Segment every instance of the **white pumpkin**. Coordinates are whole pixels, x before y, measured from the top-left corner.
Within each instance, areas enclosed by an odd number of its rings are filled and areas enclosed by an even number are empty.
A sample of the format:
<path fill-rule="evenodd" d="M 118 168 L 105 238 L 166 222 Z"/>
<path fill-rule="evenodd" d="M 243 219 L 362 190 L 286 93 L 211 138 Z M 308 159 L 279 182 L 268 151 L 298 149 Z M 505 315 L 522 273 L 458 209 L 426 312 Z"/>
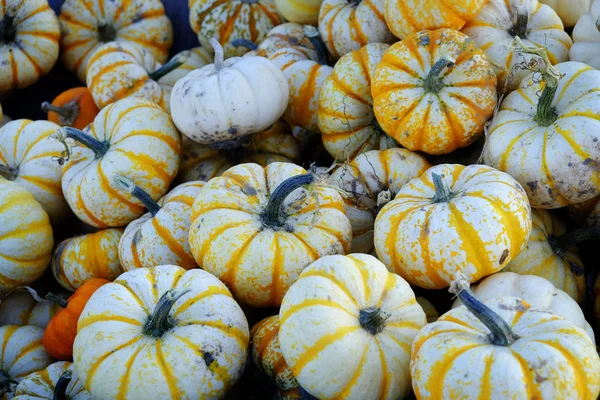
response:
<path fill-rule="evenodd" d="M 48 366 L 46 369 L 32 373 L 20 382 L 15 391 L 15 400 L 34 400 L 38 399 L 47 400 L 92 400 L 91 395 L 87 392 L 78 378 L 71 362 L 59 361 Z"/>
<path fill-rule="evenodd" d="M 549 5 L 558 14 L 566 28 L 573 27 L 577 23 L 581 16 L 589 11 L 593 0 L 540 0 L 541 3 Z"/>
<path fill-rule="evenodd" d="M 0 326 L 9 325 L 33 325 L 44 329 L 50 320 L 61 308 L 53 302 L 46 300 L 39 301 L 33 296 L 32 289 L 22 288 L 11 292 L 0 300 Z"/>
<path fill-rule="evenodd" d="M 286 79 L 274 63 L 263 57 L 233 57 L 223 61 L 223 49 L 215 39 L 212 43 L 215 50 L 215 62 L 188 74 L 176 83 L 171 94 L 171 109 L 174 123 L 185 136 L 201 144 L 237 143 L 247 135 L 264 130 L 274 123 L 283 115 L 288 103 L 289 89 Z"/>
<path fill-rule="evenodd" d="M 600 21 L 600 0 L 596 0 L 592 4 L 588 13 L 582 15 L 577 22 L 572 33 L 574 43 L 570 50 L 569 56 L 571 61 L 576 61 L 585 63 L 596 69 L 600 69 L 600 29 L 598 24 Z"/>
<path fill-rule="evenodd" d="M 101 286 L 89 299 L 78 321 L 78 332 L 73 345 L 73 357 L 77 374 L 94 399 L 162 400 L 195 399 L 219 399 L 240 377 L 246 362 L 249 339 L 249 328 L 244 314 L 223 283 L 211 274 L 200 269 L 187 270 L 170 265 L 138 269 L 124 273 L 115 281 Z"/>

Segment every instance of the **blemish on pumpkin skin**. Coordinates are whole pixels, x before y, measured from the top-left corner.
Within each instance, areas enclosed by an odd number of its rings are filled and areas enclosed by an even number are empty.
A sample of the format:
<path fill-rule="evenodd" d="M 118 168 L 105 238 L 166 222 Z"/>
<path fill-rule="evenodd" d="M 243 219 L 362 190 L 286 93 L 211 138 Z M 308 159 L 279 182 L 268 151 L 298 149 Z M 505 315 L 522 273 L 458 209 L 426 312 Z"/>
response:
<path fill-rule="evenodd" d="M 505 249 L 503 252 L 499 261 L 499 264 L 502 265 L 506 260 L 509 255 L 509 249 Z"/>

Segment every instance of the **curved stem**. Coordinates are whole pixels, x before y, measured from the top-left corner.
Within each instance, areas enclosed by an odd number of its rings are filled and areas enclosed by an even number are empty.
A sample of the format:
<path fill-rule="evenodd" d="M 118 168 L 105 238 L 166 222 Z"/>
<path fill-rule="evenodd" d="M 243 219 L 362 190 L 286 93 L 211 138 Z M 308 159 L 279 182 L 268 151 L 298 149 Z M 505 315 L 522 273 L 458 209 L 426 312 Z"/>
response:
<path fill-rule="evenodd" d="M 62 106 L 57 106 L 53 105 L 49 102 L 46 101 L 42 103 L 41 108 L 45 113 L 53 112 L 59 115 L 59 121 L 61 126 L 69 126 L 73 124 L 79 115 L 80 107 L 77 101 L 71 101 Z"/>
<path fill-rule="evenodd" d="M 4 374 L 0 373 L 0 395 L 2 395 L 6 393 L 14 393 L 15 389 L 18 384 L 19 383 L 11 379 L 8 379 Z"/>
<path fill-rule="evenodd" d="M 4 177 L 6 179 L 11 181 L 15 179 L 18 175 L 18 170 L 14 168 L 10 167 L 6 165 L 0 164 L 0 176 Z"/>
<path fill-rule="evenodd" d="M 97 28 L 99 42 L 100 41 L 104 43 L 110 42 L 115 40 L 117 36 L 117 31 L 115 27 L 111 25 L 104 23 L 106 24 L 100 24 Z"/>
<path fill-rule="evenodd" d="M 157 81 L 174 70 L 178 68 L 182 65 L 187 61 L 187 57 L 183 56 L 178 56 L 173 58 L 153 72 L 149 73 L 149 78 L 155 81 Z"/>
<path fill-rule="evenodd" d="M 514 24 L 508 32 L 514 37 L 521 37 L 523 38 L 527 36 L 527 29 L 529 17 L 527 9 L 521 6 L 515 6 L 514 8 L 516 12 L 516 19 Z"/>
<path fill-rule="evenodd" d="M 276 228 L 284 227 L 287 217 L 282 210 L 282 206 L 286 198 L 295 190 L 299 188 L 314 183 L 314 176 L 311 174 L 303 174 L 291 177 L 283 181 L 273 192 L 270 197 L 267 205 L 262 215 L 263 222 L 265 226 Z"/>
<path fill-rule="evenodd" d="M 426 92 L 435 94 L 440 92 L 440 91 L 444 86 L 442 79 L 440 76 L 445 68 L 454 66 L 455 60 L 449 56 L 445 55 L 442 58 L 435 62 L 424 81 L 424 88 Z"/>
<path fill-rule="evenodd" d="M 385 327 L 385 322 L 391 315 L 385 312 L 380 308 L 373 309 L 365 309 L 359 311 L 359 322 L 362 328 L 374 335 L 380 333 Z"/>
<path fill-rule="evenodd" d="M 179 291 L 175 289 L 171 289 L 164 293 L 159 300 L 153 312 L 149 317 L 143 329 L 143 333 L 149 336 L 157 338 L 161 337 L 164 333 L 173 328 L 174 324 L 169 319 L 169 314 L 173 306 L 177 301 L 180 298 L 189 292 L 189 288 L 188 290 Z"/>
<path fill-rule="evenodd" d="M 449 291 L 453 294 L 457 295 L 470 312 L 474 314 L 491 332 L 491 340 L 492 344 L 500 346 L 509 346 L 519 338 L 512 330 L 508 323 L 492 310 L 476 298 L 471 291 L 469 282 L 465 277 L 462 277 L 452 282 Z"/>
<path fill-rule="evenodd" d="M 45 297 L 45 299 L 50 301 L 56 304 L 62 308 L 65 309 L 68 305 L 68 301 L 62 297 L 55 294 L 51 292 L 49 292 Z"/>
<path fill-rule="evenodd" d="M 235 47 L 246 47 L 248 50 L 253 51 L 257 49 L 259 47 L 255 43 L 249 40 L 245 39 L 235 39 L 231 41 L 231 45 Z"/>
<path fill-rule="evenodd" d="M 313 46 L 316 52 L 318 57 L 317 62 L 322 65 L 328 65 L 328 59 L 327 50 L 325 45 L 318 31 L 314 26 L 310 25 L 304 25 L 304 33 L 310 42 Z"/>
<path fill-rule="evenodd" d="M 224 52 L 222 47 L 218 40 L 215 38 L 210 39 L 210 43 L 213 48 L 215 53 L 214 60 L 214 65 L 216 70 L 218 71 L 223 68 L 224 60 Z"/>
<path fill-rule="evenodd" d="M 61 376 L 57 382 L 53 394 L 53 400 L 67 400 L 66 393 L 67 389 L 72 379 L 72 373 L 70 370 L 66 370 Z"/>
<path fill-rule="evenodd" d="M 117 188 L 126 191 L 139 200 L 147 209 L 150 213 L 154 216 L 159 212 L 161 208 L 159 204 L 146 192 L 141 188 L 135 184 L 132 180 L 126 177 L 119 175 L 115 175 L 113 178 L 113 185 Z"/>
<path fill-rule="evenodd" d="M 563 235 L 557 238 L 549 238 L 550 244 L 553 250 L 559 257 L 563 257 L 570 248 L 582 242 L 592 240 L 600 240 L 600 226 L 596 226 L 594 227 L 578 229 Z"/>
<path fill-rule="evenodd" d="M 444 180 L 443 177 L 435 173 L 431 174 L 436 193 L 432 199 L 432 203 L 438 203 L 447 202 L 451 200 L 454 196 L 451 190 L 447 184 Z"/>
<path fill-rule="evenodd" d="M 15 42 L 17 33 L 17 24 L 15 22 L 17 11 L 16 7 L 12 6 L 9 6 L 5 14 L 0 21 L 0 42 L 8 44 Z"/>
<path fill-rule="evenodd" d="M 63 127 L 52 137 L 65 145 L 66 151 L 59 163 L 63 163 L 68 160 L 71 153 L 67 143 L 65 139 L 70 138 L 82 144 L 94 152 L 97 158 L 101 158 L 108 150 L 111 145 L 107 142 L 101 142 L 87 133 L 72 127 Z"/>

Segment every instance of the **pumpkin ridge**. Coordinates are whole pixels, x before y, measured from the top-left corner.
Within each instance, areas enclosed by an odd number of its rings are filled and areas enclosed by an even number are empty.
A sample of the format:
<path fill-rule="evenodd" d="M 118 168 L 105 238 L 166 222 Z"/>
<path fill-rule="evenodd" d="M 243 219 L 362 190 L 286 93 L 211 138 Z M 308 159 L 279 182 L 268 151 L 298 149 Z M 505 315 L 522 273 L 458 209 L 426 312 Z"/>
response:
<path fill-rule="evenodd" d="M 506 169 L 508 159 L 515 145 L 526 135 L 532 132 L 537 128 L 533 126 L 521 132 L 518 136 L 516 136 L 510 141 L 502 155 L 499 161 L 499 168 L 504 171 L 508 170 Z M 507 124 L 514 121 L 510 121 L 504 124 Z"/>
<path fill-rule="evenodd" d="M 37 186 L 45 189 L 46 191 L 56 195 L 60 195 L 62 193 L 62 189 L 60 183 L 52 182 L 39 177 L 23 175 L 20 175 L 19 178 L 20 179 L 27 181 Z"/>
<path fill-rule="evenodd" d="M 131 378 L 132 368 L 131 368 L 136 358 L 143 348 L 144 347 L 140 347 L 133 352 L 133 353 L 125 363 L 125 373 L 120 379 L 119 387 L 118 392 L 116 398 L 121 399 L 127 399 L 128 385 Z M 88 378 L 91 376 L 93 375 L 89 375 Z"/>
<path fill-rule="evenodd" d="M 2 346 L 1 350 L 0 357 L 3 361 L 5 358 L 5 354 L 7 345 L 15 331 L 19 328 L 15 325 L 11 325 L 6 328 L 2 342 Z"/>
<path fill-rule="evenodd" d="M 514 358 L 517 360 L 521 367 L 521 371 L 525 379 L 525 383 L 527 394 L 527 398 L 542 398 L 539 390 L 536 385 L 531 384 L 535 379 L 535 374 L 529 366 L 528 362 L 519 354 L 515 351 L 513 349 L 509 349 Z"/>
<path fill-rule="evenodd" d="M 104 77 L 104 73 L 105 74 L 125 65 L 136 65 L 132 60 L 125 60 L 121 61 L 117 61 L 103 67 L 93 76 L 90 83 L 87 87 L 92 91 Z M 134 58 L 130 53 L 126 53 L 133 58 Z"/>
<path fill-rule="evenodd" d="M 342 311 L 354 319 L 358 318 L 358 315 L 348 310 L 341 305 L 337 303 L 330 300 L 318 299 L 308 299 L 301 302 L 295 305 L 291 306 L 286 309 L 285 314 L 280 316 L 280 324 L 282 324 L 298 312 L 306 308 L 317 306 L 321 306 L 328 307 Z M 361 327 L 358 325 L 357 329 Z"/>
<path fill-rule="evenodd" d="M 129 159 L 134 165 L 143 166 L 147 166 L 149 169 L 145 169 L 139 168 L 143 171 L 153 170 L 153 174 L 148 174 L 160 179 L 164 182 L 170 182 L 171 178 L 172 178 L 167 172 L 160 168 L 152 158 L 144 154 L 138 154 L 119 148 L 115 148 L 114 151 L 120 153 Z"/>
<path fill-rule="evenodd" d="M 334 40 L 334 36 L 332 32 L 333 23 L 334 23 L 337 17 L 343 9 L 345 5 L 341 5 L 343 6 L 337 8 L 337 9 L 333 15 L 329 20 L 327 24 L 326 31 L 329 33 L 328 38 L 328 43 L 330 47 L 332 53 L 338 53 L 338 49 L 336 48 Z M 330 9 L 328 13 L 332 11 Z"/>
<path fill-rule="evenodd" d="M 78 321 L 78 331 L 88 327 L 96 323 L 101 322 L 112 321 L 125 323 L 136 326 L 143 327 L 142 323 L 136 319 L 132 318 L 115 315 L 95 315 L 97 316 L 83 318 Z"/>
<path fill-rule="evenodd" d="M 130 200 L 122 195 L 119 191 L 115 190 L 104 173 L 102 168 L 101 163 L 96 163 L 96 170 L 100 179 L 98 180 L 102 189 L 107 191 L 110 195 L 115 197 L 122 203 L 127 206 L 132 213 L 136 213 L 144 209 L 142 205 L 134 203 Z"/>
<path fill-rule="evenodd" d="M 197 349 L 197 346 L 193 342 L 186 338 L 173 333 L 171 336 L 179 340 L 187 346 L 197 351 L 200 356 L 204 358 L 204 355 L 201 349 Z M 219 368 L 217 371 L 213 371 L 210 367 L 206 369 L 208 369 L 215 375 L 217 375 L 218 379 L 222 382 L 226 383 L 230 380 L 230 376 L 227 370 L 223 368 Z M 215 363 L 213 362 L 211 366 Z"/>
<path fill-rule="evenodd" d="M 192 257 L 188 255 L 184 248 L 182 244 L 175 240 L 170 236 L 167 228 L 163 227 L 160 223 L 157 218 L 153 217 L 151 220 L 151 224 L 155 229 L 159 237 L 166 243 L 169 248 L 179 259 L 179 263 L 186 269 L 194 268 L 196 265 L 195 261 Z"/>
<path fill-rule="evenodd" d="M 555 200 L 563 205 L 568 204 L 568 200 L 564 197 L 562 193 L 556 190 L 556 187 L 554 179 L 551 173 L 550 173 L 547 161 L 547 150 L 548 134 L 546 131 L 543 137 L 543 143 L 541 155 L 541 169 L 544 175 L 547 187 L 549 191 L 551 191 L 553 198 L 555 195 Z"/>
<path fill-rule="evenodd" d="M 174 375 L 171 369 L 168 365 L 163 354 L 161 341 L 157 340 L 155 345 L 157 365 L 158 365 L 166 381 L 172 399 L 177 399 L 182 397 L 175 381 Z"/>
<path fill-rule="evenodd" d="M 115 283 L 117 283 L 122 286 L 135 301 L 145 313 L 149 314 L 150 312 L 145 304 L 142 300 L 137 294 L 126 282 L 122 281 L 119 281 Z"/>
<path fill-rule="evenodd" d="M 390 382 L 389 379 L 388 369 L 387 362 L 385 358 L 385 354 L 382 349 L 380 343 L 376 340 L 375 342 L 377 346 L 379 351 L 379 355 L 381 366 L 381 381 L 379 391 L 379 398 L 384 398 L 384 399 L 388 397 L 389 387 Z"/>
<path fill-rule="evenodd" d="M 243 221 L 241 222 L 234 222 L 222 225 L 218 228 L 212 231 L 210 235 L 206 239 L 201 249 L 197 252 L 197 256 L 195 258 L 199 266 L 202 268 L 204 258 L 206 254 L 212 246 L 213 242 L 218 236 L 222 235 L 225 231 L 242 226 L 251 224 L 255 221 Z M 204 213 L 199 213 L 201 214 L 196 214 L 192 217 L 194 221 L 198 219 L 199 216 Z M 214 210 L 212 208 L 206 211 L 209 212 Z"/>
<path fill-rule="evenodd" d="M 304 238 L 299 235 L 303 234 L 299 232 L 290 232 L 308 251 L 312 260 L 311 262 L 316 260 L 320 257 L 318 251 L 313 248 Z"/>
<path fill-rule="evenodd" d="M 335 285 L 341 292 L 345 294 L 350 301 L 358 308 L 360 307 L 356 298 L 349 292 L 348 288 L 333 275 L 321 271 L 313 270 L 308 270 L 302 274 L 302 278 L 311 277 L 319 277 L 329 281 Z M 290 315 L 287 315 L 283 318 L 287 319 Z M 284 322 L 280 321 L 280 325 Z"/>
<path fill-rule="evenodd" d="M 278 297 L 278 293 L 281 293 L 280 286 L 281 265 L 284 263 L 284 259 L 281 254 L 281 250 L 279 240 L 279 236 L 277 232 L 274 232 L 273 238 L 273 242 L 275 249 L 273 252 L 273 262 L 271 268 L 271 272 L 272 278 L 269 287 L 270 294 L 269 298 L 268 303 L 272 304 L 277 305 L 278 301 L 279 300 L 279 305 L 281 300 Z"/>
<path fill-rule="evenodd" d="M 197 295 L 190 297 L 180 304 L 172 313 L 173 317 L 177 317 L 184 311 L 191 306 L 197 302 L 206 298 L 218 295 L 223 295 L 231 297 L 230 292 L 225 288 L 218 286 L 216 287 L 209 287 Z"/>
<path fill-rule="evenodd" d="M 197 324 L 216 329 L 220 331 L 227 336 L 231 336 L 237 341 L 241 348 L 246 348 L 247 343 L 248 339 L 244 332 L 237 328 L 229 326 L 221 322 L 215 321 L 209 321 L 194 320 L 190 321 L 186 321 L 188 325 L 192 325 Z"/>
<path fill-rule="evenodd" d="M 7 368 L 7 370 L 10 370 L 18 361 L 20 359 L 24 356 L 30 353 L 38 348 L 43 347 L 42 341 L 41 337 L 40 339 L 32 342 L 25 346 L 21 348 L 20 347 L 20 351 L 13 361 Z"/>
<path fill-rule="evenodd" d="M 343 388 L 338 394 L 333 397 L 335 399 L 347 399 L 351 392 L 353 387 L 357 384 L 358 380 L 361 375 L 363 371 L 363 367 L 366 360 L 366 357 L 369 351 L 370 343 L 367 343 L 364 350 L 362 355 L 349 381 L 345 384 Z M 384 396 L 379 398 L 385 398 Z"/>
<path fill-rule="evenodd" d="M 231 257 L 226 264 L 225 273 L 221 275 L 220 279 L 228 286 L 232 293 L 236 293 L 236 285 L 235 281 L 241 260 L 247 252 L 248 248 L 252 243 L 256 237 L 263 232 L 259 230 L 249 236 L 249 237 L 244 243 Z"/>
<path fill-rule="evenodd" d="M 428 234 L 431 217 L 435 210 L 435 206 L 430 206 L 427 210 L 424 219 L 423 228 L 421 229 L 419 241 L 422 253 L 421 254 L 425 267 L 426 275 L 435 287 L 442 287 L 446 284 L 444 279 L 440 276 L 440 271 L 444 271 L 444 264 L 436 261 L 431 257 L 430 240 L 430 234 Z"/>
<path fill-rule="evenodd" d="M 44 220 L 40 220 L 21 228 L 14 229 L 4 233 L 0 233 L 0 242 L 8 238 L 13 238 L 17 237 L 22 239 L 28 234 L 34 231 L 47 229 L 47 224 Z"/>
<path fill-rule="evenodd" d="M 151 47 L 157 50 L 166 51 L 170 49 L 170 44 L 156 41 L 143 39 L 140 37 L 133 37 L 129 36 L 129 33 L 125 32 L 120 35 L 120 38 L 125 39 L 129 41 L 134 42 L 144 47 Z"/>
<path fill-rule="evenodd" d="M 457 358 L 474 349 L 485 346 L 482 344 L 472 344 L 461 348 L 460 350 L 455 350 L 452 355 L 447 355 L 442 359 L 435 363 L 431 368 L 431 373 L 429 377 L 428 382 L 432 383 L 432 388 L 430 391 L 430 398 L 435 399 L 442 399 L 443 397 L 444 380 L 448 372 Z M 448 349 L 449 353 L 453 349 Z"/>

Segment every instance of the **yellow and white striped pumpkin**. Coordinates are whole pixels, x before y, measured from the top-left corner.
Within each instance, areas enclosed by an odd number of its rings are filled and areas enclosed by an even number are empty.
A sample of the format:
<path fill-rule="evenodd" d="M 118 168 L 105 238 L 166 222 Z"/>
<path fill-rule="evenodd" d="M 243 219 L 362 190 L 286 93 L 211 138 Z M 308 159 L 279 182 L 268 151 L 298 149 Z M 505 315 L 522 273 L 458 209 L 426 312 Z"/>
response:
<path fill-rule="evenodd" d="M 387 26 L 384 15 L 384 8 L 385 0 L 324 0 L 321 5 L 318 24 L 320 33 L 330 53 L 336 58 L 340 57 L 352 51 L 357 50 L 370 43 L 393 43 L 397 40 Z"/>
<path fill-rule="evenodd" d="M 91 395 L 85 389 L 75 373 L 74 368 L 71 362 L 59 361 L 48 366 L 46 369 L 32 373 L 23 379 L 16 388 L 13 399 L 18 400 L 32 400 L 36 399 L 51 400 L 59 400 L 63 399 L 74 400 L 92 400 Z"/>
<path fill-rule="evenodd" d="M 7 325 L 33 325 L 45 329 L 49 321 L 61 308 L 56 304 L 50 301 L 39 301 L 25 288 L 12 291 L 6 296 L 0 300 L 0 326 Z"/>
<path fill-rule="evenodd" d="M 81 285 L 94 278 L 103 278 L 112 281 L 124 271 L 119 260 L 118 244 L 124 229 L 109 228 L 93 233 L 73 237 L 65 240 L 56 246 L 51 264 L 53 274 L 57 282 L 66 289 L 72 292 L 76 291 Z"/>
<path fill-rule="evenodd" d="M 180 149 L 180 136 L 169 115 L 159 106 L 146 99 L 129 97 L 105 107 L 83 133 L 64 127 L 69 136 L 77 136 L 91 144 L 92 149 L 78 142 L 76 146 L 69 145 L 70 156 L 63 167 L 62 189 L 66 199 L 74 213 L 84 222 L 97 228 L 116 227 L 124 226 L 144 213 L 144 208 L 139 200 L 125 197 L 110 185 L 115 174 L 126 175 L 132 179 L 154 199 L 160 198 L 168 189 L 178 170 Z"/>
<path fill-rule="evenodd" d="M 396 141 L 385 133 L 381 128 L 375 117 L 373 110 L 373 98 L 371 94 L 371 83 L 376 67 L 380 62 L 389 45 L 380 43 L 373 43 L 344 55 L 334 66 L 333 72 L 326 80 L 321 88 L 318 103 L 318 126 L 321 132 L 323 144 L 329 153 L 338 161 L 353 160 L 358 154 L 371 150 L 383 150 L 398 146 Z"/>
<path fill-rule="evenodd" d="M 181 184 L 173 189 L 157 202 L 152 201 L 147 195 L 143 195 L 138 198 L 145 203 L 149 212 L 129 224 L 119 242 L 119 257 L 123 266 L 127 271 L 137 268 L 149 268 L 159 265 L 175 264 L 187 269 L 197 268 L 197 265 L 191 253 L 188 237 L 191 219 L 192 204 L 205 182 L 195 181 Z M 130 190 L 140 189 L 131 181 L 128 182 Z"/>
<path fill-rule="evenodd" d="M 0 384 L 4 390 L 0 395 L 0 400 L 9 400 L 13 398 L 16 387 L 24 378 L 30 374 L 44 369 L 52 363 L 52 359 L 46 352 L 42 342 L 44 331 L 42 328 L 30 325 L 21 326 L 13 325 L 5 325 L 0 327 L 0 365 L 0 369 L 2 372 L 0 379 Z"/>
<path fill-rule="evenodd" d="M 50 262 L 54 242 L 52 228 L 47 214 L 34 198 L 32 194 L 19 184 L 0 178 L 0 293 L 5 293 L 17 287 L 31 284 L 43 275 Z"/>
<path fill-rule="evenodd" d="M 284 21 L 276 9 L 273 0 L 231 0 L 227 1 L 217 0 L 189 0 L 189 19 L 192 30 L 197 34 L 201 45 L 210 49 L 210 40 L 215 37 L 223 47 L 226 58 L 242 55 L 249 50 L 242 46 L 235 47 L 231 42 L 237 39 L 244 39 L 254 43 L 258 43 L 263 40 L 271 29 Z"/>
<path fill-rule="evenodd" d="M 64 147 L 59 143 L 49 138 L 61 127 L 51 122 L 45 121 L 33 121 L 25 119 L 12 121 L 0 128 L 0 176 L 19 184 L 29 191 L 40 204 L 48 214 L 53 224 L 60 224 L 68 215 L 70 210 L 64 198 L 61 187 L 61 181 L 62 175 L 61 166 L 56 162 L 56 158 L 60 157 Z"/>
<path fill-rule="evenodd" d="M 379 210 L 389 201 L 393 199 L 400 189 L 411 180 L 420 176 L 431 167 L 429 163 L 423 156 L 405 149 L 393 148 L 380 151 L 374 150 L 361 154 L 351 162 L 343 165 L 332 173 L 329 182 L 341 188 L 350 195 L 345 198 L 346 208 L 346 213 L 351 222 L 353 231 L 352 248 L 352 253 L 370 253 L 374 255 L 374 244 L 373 240 L 375 219 Z"/>
<path fill-rule="evenodd" d="M 285 296 L 279 313 L 280 323 L 279 339 L 281 350 L 291 370 L 301 386 L 312 395 L 320 399 L 331 399 L 335 398 L 352 400 L 399 399 L 405 398 L 411 391 L 411 380 L 409 371 L 410 349 L 415 335 L 426 323 L 426 317 L 407 282 L 397 275 L 389 272 L 376 258 L 363 254 L 352 254 L 348 256 L 331 256 L 323 257 L 306 268 Z"/>
<path fill-rule="evenodd" d="M 507 93 L 517 89 L 522 79 L 529 75 L 528 64 L 540 58 L 511 49 L 516 36 L 520 37 L 528 46 L 545 47 L 553 64 L 568 61 L 569 57 L 569 50 L 572 45 L 572 40 L 566 32 L 559 17 L 553 9 L 537 0 L 488 0 L 477 16 L 466 24 L 462 31 L 471 37 L 480 48 L 484 50 L 487 57 L 496 70 L 499 89 Z"/>
<path fill-rule="evenodd" d="M 413 285 L 428 289 L 440 289 L 446 287 L 462 273 L 473 282 L 502 269 L 523 250 L 532 228 L 531 210 L 524 189 L 510 175 L 482 165 L 463 166 L 456 164 L 443 164 L 431 168 L 423 175 L 407 183 L 398 193 L 378 214 L 375 223 L 374 243 L 379 258 L 390 270 L 399 274 Z"/>
<path fill-rule="evenodd" d="M 237 300 L 255 307 L 279 306 L 285 293 L 306 266 L 317 259 L 326 255 L 346 253 L 350 249 L 351 233 L 351 223 L 345 215 L 343 199 L 336 190 L 315 183 L 315 177 L 299 166 L 289 163 L 273 163 L 264 168 L 256 164 L 241 164 L 230 169 L 222 175 L 207 182 L 197 196 L 192 208 L 192 222 L 189 235 L 190 247 L 198 265 L 219 278 L 228 286 Z"/>
<path fill-rule="evenodd" d="M 170 94 L 176 82 L 193 70 L 203 67 L 213 62 L 214 56 L 212 49 L 200 46 L 198 46 L 189 50 L 185 50 L 175 55 L 172 59 L 182 59 L 184 63 L 161 77 L 158 82 L 165 93 L 168 93 L 167 100 L 169 100 Z"/>
<path fill-rule="evenodd" d="M 270 30 L 264 40 L 259 43 L 256 49 L 245 54 L 245 56 L 254 55 L 269 57 L 275 52 L 283 48 L 298 46 L 303 47 L 308 50 L 314 50 L 313 46 L 306 36 L 303 25 L 298 23 L 288 22 L 280 25 L 276 26 Z"/>
<path fill-rule="evenodd" d="M 60 29 L 56 15 L 49 5 L 47 0 L 5 0 L 0 3 L 0 35 L 2 42 L 0 49 L 0 93 L 5 93 L 17 88 L 21 89 L 30 86 L 54 67 L 59 55 L 59 40 L 61 36 Z"/>
<path fill-rule="evenodd" d="M 59 20 L 62 34 L 61 39 L 61 57 L 65 65 L 69 70 L 74 71 L 82 82 L 86 82 L 86 70 L 89 59 L 94 51 L 103 44 L 113 41 L 127 42 L 133 42 L 141 46 L 151 53 L 159 63 L 166 62 L 173 39 L 173 31 L 171 23 L 165 14 L 163 3 L 159 0 L 145 0 L 133 4 L 128 0 L 66 0 L 62 5 Z"/>
<path fill-rule="evenodd" d="M 227 390 L 241 377 L 246 361 L 249 338 L 248 325 L 243 312 L 222 282 L 212 275 L 199 269 L 187 271 L 177 266 L 158 266 L 154 268 L 142 268 L 124 273 L 118 279 L 99 288 L 88 301 L 78 321 L 78 329 L 73 348 L 75 369 L 84 386 L 95 399 L 212 399 L 222 398 Z"/>

